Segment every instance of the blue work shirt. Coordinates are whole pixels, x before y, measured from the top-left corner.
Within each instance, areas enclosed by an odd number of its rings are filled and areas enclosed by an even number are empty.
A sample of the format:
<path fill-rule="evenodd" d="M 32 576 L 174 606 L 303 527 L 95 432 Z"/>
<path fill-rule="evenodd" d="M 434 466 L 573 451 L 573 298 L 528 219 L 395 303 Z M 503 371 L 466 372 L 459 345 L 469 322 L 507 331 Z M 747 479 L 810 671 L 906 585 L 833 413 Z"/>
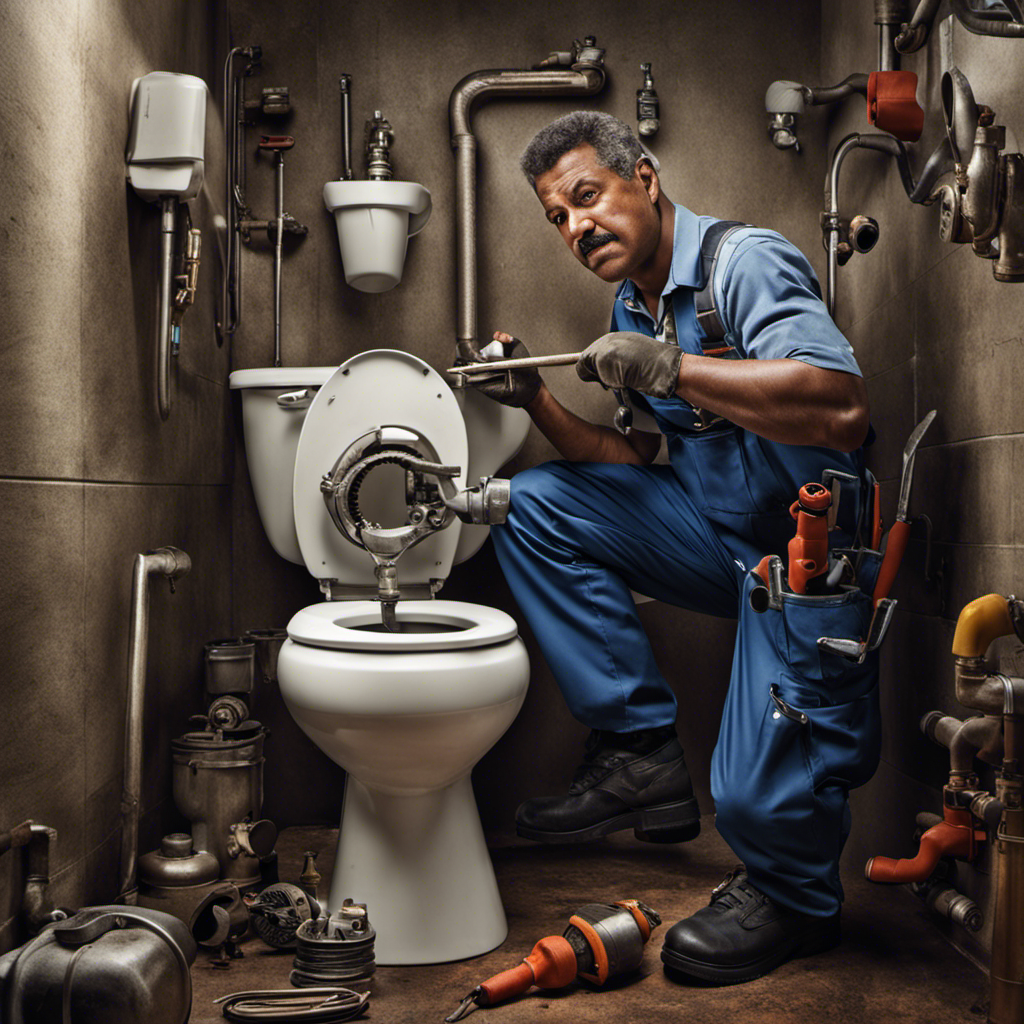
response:
<path fill-rule="evenodd" d="M 804 483 L 821 480 L 827 467 L 864 478 L 863 452 L 845 453 L 821 447 L 784 444 L 768 440 L 724 420 L 704 429 L 692 405 L 678 396 L 662 399 L 630 392 L 634 406 L 651 414 L 633 418 L 637 429 L 658 429 L 666 436 L 670 463 L 703 513 L 761 549 L 793 534 L 789 508 Z M 727 353 L 706 358 L 797 359 L 818 367 L 861 375 L 850 345 L 826 311 L 815 274 L 805 256 L 779 233 L 757 227 L 735 231 L 724 244 L 715 275 L 715 300 L 726 334 L 722 344 Z M 665 311 L 671 303 L 677 342 L 685 353 L 703 356 L 694 302 L 695 293 L 702 285 L 700 245 L 705 232 L 717 218 L 698 216 L 676 203 L 672 265 L 659 305 L 659 320 L 651 316 L 636 285 L 627 278 L 618 289 L 611 318 L 612 331 L 631 331 L 665 340 Z M 845 543 L 852 541 L 866 495 L 864 486 L 844 485 L 838 512 Z"/>

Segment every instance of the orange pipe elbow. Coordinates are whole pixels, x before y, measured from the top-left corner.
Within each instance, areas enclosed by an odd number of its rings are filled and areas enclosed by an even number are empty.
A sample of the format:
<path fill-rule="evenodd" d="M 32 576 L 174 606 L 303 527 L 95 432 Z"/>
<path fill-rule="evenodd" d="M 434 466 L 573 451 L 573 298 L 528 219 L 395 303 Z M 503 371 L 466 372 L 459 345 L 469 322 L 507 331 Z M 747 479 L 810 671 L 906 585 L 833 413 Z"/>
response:
<path fill-rule="evenodd" d="M 962 859 L 972 859 L 975 853 L 977 836 L 971 822 L 969 812 L 946 808 L 947 819 L 930 828 L 922 835 L 917 855 L 913 859 L 906 858 L 896 859 L 880 856 L 869 859 L 865 868 L 865 874 L 869 881 L 894 884 L 925 881 L 932 873 L 942 856 L 951 856 Z"/>

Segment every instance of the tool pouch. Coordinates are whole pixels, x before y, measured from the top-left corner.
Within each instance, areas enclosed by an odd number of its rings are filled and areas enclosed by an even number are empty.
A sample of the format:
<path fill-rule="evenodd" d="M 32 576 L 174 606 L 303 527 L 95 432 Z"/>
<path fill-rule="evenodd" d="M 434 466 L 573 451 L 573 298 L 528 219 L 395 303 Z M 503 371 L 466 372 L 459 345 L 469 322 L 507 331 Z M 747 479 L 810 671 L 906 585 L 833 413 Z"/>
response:
<path fill-rule="evenodd" d="M 718 830 L 746 865 L 753 883 L 766 894 L 795 909 L 823 915 L 835 913 L 843 896 L 837 863 L 849 830 L 848 791 L 868 781 L 877 766 L 880 750 L 877 652 L 868 653 L 861 664 L 816 646 L 819 636 L 865 638 L 872 613 L 872 599 L 860 589 L 848 588 L 836 594 L 816 597 L 783 593 L 781 606 L 759 614 L 750 610 L 748 600 L 756 579 L 747 575 L 732 675 L 712 767 L 712 791 L 716 805 Z"/>

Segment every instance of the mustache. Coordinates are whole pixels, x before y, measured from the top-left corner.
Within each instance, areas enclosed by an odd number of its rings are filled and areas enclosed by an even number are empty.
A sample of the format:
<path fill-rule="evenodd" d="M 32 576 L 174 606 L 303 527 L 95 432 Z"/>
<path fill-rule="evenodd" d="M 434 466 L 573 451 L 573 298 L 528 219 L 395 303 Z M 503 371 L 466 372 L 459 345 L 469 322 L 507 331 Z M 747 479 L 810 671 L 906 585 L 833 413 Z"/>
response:
<path fill-rule="evenodd" d="M 605 233 L 603 234 L 593 235 L 582 238 L 578 244 L 578 248 L 585 260 L 592 251 L 610 242 L 619 240 L 617 235 L 613 233 Z"/>

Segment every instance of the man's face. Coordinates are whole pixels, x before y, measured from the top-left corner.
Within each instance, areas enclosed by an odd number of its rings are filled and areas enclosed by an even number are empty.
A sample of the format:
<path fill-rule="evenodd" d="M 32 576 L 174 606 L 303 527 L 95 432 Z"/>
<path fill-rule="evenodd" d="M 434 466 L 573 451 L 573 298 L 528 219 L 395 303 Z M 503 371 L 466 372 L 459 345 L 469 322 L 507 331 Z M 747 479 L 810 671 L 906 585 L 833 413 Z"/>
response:
<path fill-rule="evenodd" d="M 563 155 L 551 169 L 535 179 L 535 188 L 549 221 L 556 226 L 577 259 L 601 279 L 610 282 L 622 281 L 653 256 L 660 238 L 660 216 L 657 205 L 658 191 L 657 177 L 647 163 L 642 163 L 629 181 L 598 162 L 596 151 L 589 145 L 581 145 Z"/>

